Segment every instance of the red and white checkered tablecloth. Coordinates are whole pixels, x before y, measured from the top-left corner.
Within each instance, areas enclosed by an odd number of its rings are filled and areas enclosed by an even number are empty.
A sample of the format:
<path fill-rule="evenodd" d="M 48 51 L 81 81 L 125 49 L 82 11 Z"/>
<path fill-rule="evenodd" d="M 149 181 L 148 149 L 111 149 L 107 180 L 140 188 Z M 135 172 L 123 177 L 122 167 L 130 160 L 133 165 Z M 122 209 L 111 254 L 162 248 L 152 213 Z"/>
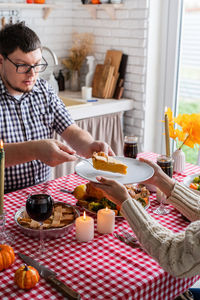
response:
<path fill-rule="evenodd" d="M 74 227 L 68 235 L 61 238 L 45 241 L 50 255 L 40 262 L 55 271 L 59 279 L 81 294 L 81 299 L 119 299 L 150 300 L 173 299 L 188 288 L 192 286 L 199 278 L 198 276 L 188 279 L 178 279 L 173 277 L 166 272 L 150 257 L 142 249 L 134 249 L 115 238 L 112 234 L 102 235 L 97 232 L 95 218 L 95 235 L 93 241 L 86 243 L 80 243 L 76 241 Z M 14 214 L 21 207 L 25 205 L 26 199 L 29 193 L 42 191 L 44 184 L 39 185 L 5 195 L 5 208 L 7 212 L 6 223 L 6 229 L 12 233 L 15 237 L 15 242 L 13 246 L 15 253 L 19 252 L 29 255 L 32 250 L 38 246 L 38 240 L 26 236 L 20 232 L 14 220 Z M 16 262 L 9 268 L 0 273 L 0 299 L 63 299 L 63 296 L 59 293 L 41 278 L 38 284 L 33 289 L 26 291 L 19 289 L 14 283 L 14 272 L 23 262 L 16 256 Z M 72 204 L 76 204 L 76 200 L 71 194 L 65 194 L 60 192 L 60 188 L 74 189 L 77 185 L 87 182 L 74 173 L 49 182 L 48 191 L 56 201 L 62 201 Z M 171 213 L 164 216 L 160 216 L 153 214 L 152 209 L 157 205 L 154 193 L 150 197 L 151 204 L 147 212 L 167 227 L 175 232 L 183 230 L 189 223 L 171 206 Z M 186 168 L 183 174 L 175 174 L 175 178 L 180 181 L 188 175 L 195 173 L 200 173 L 200 167 L 189 164 L 186 164 Z M 120 232 L 123 227 L 131 232 L 129 225 L 123 218 L 117 218 L 116 223 L 115 232 Z M 155 153 L 143 153 L 139 155 L 153 160 L 157 159 Z"/>

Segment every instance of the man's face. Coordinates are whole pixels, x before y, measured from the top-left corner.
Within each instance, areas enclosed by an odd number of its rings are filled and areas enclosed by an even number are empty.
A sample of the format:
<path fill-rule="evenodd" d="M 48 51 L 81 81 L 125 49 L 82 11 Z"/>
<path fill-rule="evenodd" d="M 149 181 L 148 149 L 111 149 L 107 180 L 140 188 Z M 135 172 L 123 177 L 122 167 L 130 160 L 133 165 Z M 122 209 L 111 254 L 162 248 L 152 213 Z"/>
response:
<path fill-rule="evenodd" d="M 25 53 L 18 48 L 17 50 L 16 50 L 12 53 L 8 55 L 8 57 L 12 62 L 0 55 L 0 73 L 3 81 L 6 87 L 11 95 L 15 95 L 31 91 L 39 75 L 35 72 L 33 68 L 27 73 L 23 74 L 20 74 L 16 72 L 16 66 L 12 63 L 19 64 L 25 64 L 33 66 L 34 65 L 40 64 L 42 59 L 42 54 L 40 49 L 39 48 L 33 51 L 26 53 Z"/>

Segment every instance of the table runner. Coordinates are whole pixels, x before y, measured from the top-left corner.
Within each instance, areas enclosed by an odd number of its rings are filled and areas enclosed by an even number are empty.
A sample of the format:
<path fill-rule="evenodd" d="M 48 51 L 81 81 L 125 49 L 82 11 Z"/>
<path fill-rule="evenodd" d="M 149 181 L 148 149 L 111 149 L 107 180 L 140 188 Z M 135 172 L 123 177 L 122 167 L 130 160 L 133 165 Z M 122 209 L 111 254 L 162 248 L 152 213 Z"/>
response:
<path fill-rule="evenodd" d="M 48 249 L 49 256 L 41 260 L 41 263 L 57 272 L 57 277 L 75 290 L 80 293 L 82 299 L 121 299 L 148 300 L 173 299 L 192 285 L 198 280 L 198 276 L 188 279 L 180 279 L 173 277 L 166 272 L 148 255 L 141 249 L 134 249 L 118 240 L 111 234 L 102 235 L 97 232 L 96 227 L 96 216 L 92 215 L 95 220 L 95 233 L 94 238 L 91 242 L 85 243 L 80 243 L 76 241 L 74 227 L 68 235 L 58 239 L 46 240 L 45 243 Z M 15 236 L 15 242 L 13 246 L 15 253 L 20 252 L 30 256 L 30 251 L 38 247 L 38 240 L 26 236 L 20 232 L 14 220 L 14 214 L 21 207 L 25 205 L 26 199 L 30 193 L 43 191 L 45 184 L 40 185 L 21 190 L 5 195 L 5 208 L 7 212 L 6 221 L 6 229 Z M 34 288 L 28 291 L 24 291 L 18 288 L 14 283 L 14 271 L 24 263 L 16 256 L 16 262 L 9 268 L 0 273 L 0 299 L 63 299 L 63 296 L 53 288 L 42 278 Z M 51 194 L 55 201 L 61 201 L 72 204 L 76 204 L 76 200 L 72 195 L 61 193 L 59 189 L 64 188 L 73 190 L 76 186 L 88 182 L 75 174 L 71 174 L 49 182 L 47 189 L 48 193 Z M 161 216 L 153 214 L 152 210 L 158 205 L 155 199 L 155 192 L 150 197 L 151 204 L 147 212 L 164 225 L 175 232 L 183 230 L 190 222 L 184 220 L 180 213 L 170 206 L 171 211 L 169 215 Z M 183 174 L 173 174 L 176 180 L 181 181 L 188 175 L 196 173 L 200 173 L 200 167 L 191 164 L 187 164 Z M 115 232 L 120 233 L 121 229 L 123 228 L 131 232 L 129 225 L 123 218 L 116 218 Z M 142 153 L 138 155 L 155 161 L 157 155 L 153 153 Z M 80 213 L 83 214 L 83 209 L 80 209 Z"/>

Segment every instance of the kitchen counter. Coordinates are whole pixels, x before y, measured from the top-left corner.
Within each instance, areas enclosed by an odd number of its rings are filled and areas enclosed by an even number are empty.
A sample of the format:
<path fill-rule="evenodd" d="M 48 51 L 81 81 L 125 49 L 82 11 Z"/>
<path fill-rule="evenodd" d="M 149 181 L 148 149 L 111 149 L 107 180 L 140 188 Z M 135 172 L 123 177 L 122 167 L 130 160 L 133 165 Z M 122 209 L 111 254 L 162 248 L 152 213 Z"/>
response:
<path fill-rule="evenodd" d="M 97 100 L 96 102 L 87 102 L 81 99 L 81 92 L 73 92 L 66 90 L 67 91 L 59 92 L 58 96 L 62 98 L 62 99 L 77 101 L 77 105 L 71 105 L 69 106 L 66 104 L 71 115 L 74 120 L 81 120 L 86 118 L 99 116 L 118 112 L 126 111 L 130 110 L 134 108 L 134 104 L 132 100 L 130 99 L 125 99 L 123 98 L 119 100 L 113 99 L 104 99 L 92 98 L 92 100 L 98 99 Z"/>

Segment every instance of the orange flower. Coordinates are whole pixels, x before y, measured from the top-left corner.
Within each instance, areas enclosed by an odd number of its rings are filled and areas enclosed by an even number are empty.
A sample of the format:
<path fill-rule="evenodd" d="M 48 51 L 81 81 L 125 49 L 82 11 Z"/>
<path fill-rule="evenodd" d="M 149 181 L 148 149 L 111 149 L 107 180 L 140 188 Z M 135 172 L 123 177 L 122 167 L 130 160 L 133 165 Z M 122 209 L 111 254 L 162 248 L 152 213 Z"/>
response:
<path fill-rule="evenodd" d="M 196 114 L 180 114 L 175 118 L 173 118 L 171 109 L 169 108 L 168 108 L 166 113 L 167 113 L 169 121 L 169 134 L 172 139 L 177 140 L 182 143 L 179 147 L 179 149 L 184 145 L 186 145 L 192 148 L 196 145 L 200 145 L 200 113 Z M 175 129 L 175 127 L 176 123 L 177 125 Z"/>

